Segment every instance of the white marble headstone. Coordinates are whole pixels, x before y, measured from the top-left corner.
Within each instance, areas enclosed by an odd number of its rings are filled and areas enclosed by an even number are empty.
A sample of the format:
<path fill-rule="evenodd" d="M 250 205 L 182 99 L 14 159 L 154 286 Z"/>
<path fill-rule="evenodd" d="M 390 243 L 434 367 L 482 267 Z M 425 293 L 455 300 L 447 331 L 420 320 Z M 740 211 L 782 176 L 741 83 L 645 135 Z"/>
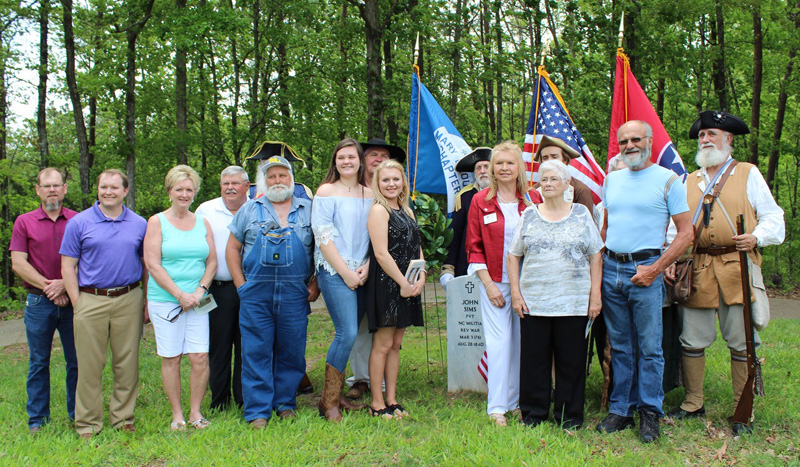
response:
<path fill-rule="evenodd" d="M 470 390 L 487 393 L 487 384 L 477 369 L 485 349 L 485 343 L 483 335 L 482 315 L 480 306 L 479 279 L 474 276 L 460 276 L 447 283 L 446 291 L 447 299 L 447 331 L 448 353 L 448 391 Z"/>

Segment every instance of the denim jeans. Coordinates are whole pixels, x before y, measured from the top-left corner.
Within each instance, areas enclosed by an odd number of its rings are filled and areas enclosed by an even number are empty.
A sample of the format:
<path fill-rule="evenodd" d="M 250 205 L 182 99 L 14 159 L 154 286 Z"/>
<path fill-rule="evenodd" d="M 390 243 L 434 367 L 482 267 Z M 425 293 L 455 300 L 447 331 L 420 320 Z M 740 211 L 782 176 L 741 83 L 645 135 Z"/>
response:
<path fill-rule="evenodd" d="M 30 356 L 27 383 L 28 398 L 26 407 L 29 418 L 29 427 L 40 426 L 50 420 L 50 359 L 53 339 L 56 328 L 58 330 L 66 363 L 66 399 L 69 418 L 74 420 L 75 402 L 75 394 L 78 371 L 77 358 L 74 343 L 72 306 L 59 307 L 46 297 L 28 293 L 24 319 Z"/>
<path fill-rule="evenodd" d="M 354 291 L 347 286 L 339 274 L 332 275 L 324 269 L 318 268 L 317 273 L 318 284 L 327 307 L 335 329 L 335 336 L 328 351 L 326 362 L 335 368 L 341 373 L 345 370 L 353 346 L 357 336 L 358 326 L 364 314 L 363 303 L 364 287 L 359 287 Z"/>
<path fill-rule="evenodd" d="M 286 281 L 246 281 L 238 290 L 240 301 L 239 323 L 242 347 L 242 390 L 245 420 L 249 422 L 259 418 L 270 419 L 273 410 L 279 411 L 296 408 L 296 391 L 305 372 L 305 349 L 309 308 L 308 291 L 303 281 L 290 280 Z"/>
<path fill-rule="evenodd" d="M 663 280 L 660 274 L 648 288 L 632 285 L 631 279 L 636 273 L 637 266 L 653 264 L 659 257 L 655 255 L 645 260 L 622 263 L 604 255 L 602 287 L 604 317 L 612 350 L 613 386 L 610 397 L 610 412 L 625 417 L 633 416 L 633 410 L 647 409 L 663 417 L 662 403 L 664 396 L 662 384 L 664 365 L 662 349 L 662 324 Z"/>

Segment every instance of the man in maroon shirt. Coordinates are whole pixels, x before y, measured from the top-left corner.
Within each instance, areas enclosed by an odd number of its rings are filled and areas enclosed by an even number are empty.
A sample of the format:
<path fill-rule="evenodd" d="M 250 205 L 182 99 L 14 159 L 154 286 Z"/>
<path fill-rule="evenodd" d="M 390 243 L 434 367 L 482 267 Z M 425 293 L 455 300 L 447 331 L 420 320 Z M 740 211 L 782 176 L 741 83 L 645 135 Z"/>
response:
<path fill-rule="evenodd" d="M 68 187 L 61 172 L 52 168 L 45 168 L 38 174 L 36 192 L 41 201 L 40 207 L 33 211 L 20 215 L 14 223 L 10 248 L 13 270 L 21 277 L 28 292 L 24 318 L 30 357 L 27 384 L 28 399 L 26 407 L 29 417 L 29 431 L 34 436 L 50 418 L 50 376 L 49 367 L 52 343 L 55 330 L 59 332 L 67 367 L 66 378 L 67 408 L 70 419 L 74 419 L 75 393 L 77 378 L 77 363 L 73 333 L 73 310 L 63 284 L 61 272 L 61 258 L 59 251 L 67 221 L 77 213 L 61 206 Z"/>

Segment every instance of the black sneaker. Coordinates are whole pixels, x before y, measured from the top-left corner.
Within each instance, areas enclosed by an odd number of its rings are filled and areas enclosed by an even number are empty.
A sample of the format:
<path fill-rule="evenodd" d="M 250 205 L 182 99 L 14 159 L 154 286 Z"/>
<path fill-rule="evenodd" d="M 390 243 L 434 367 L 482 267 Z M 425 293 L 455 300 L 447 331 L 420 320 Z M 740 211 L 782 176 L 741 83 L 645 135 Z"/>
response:
<path fill-rule="evenodd" d="M 660 433 L 659 418 L 656 413 L 646 410 L 640 410 L 640 424 L 639 433 L 641 440 L 645 443 L 650 443 L 660 438 Z"/>
<path fill-rule="evenodd" d="M 687 411 L 679 407 L 671 411 L 666 414 L 666 416 L 674 420 L 682 420 L 687 418 L 691 418 L 704 417 L 706 412 L 704 407 L 692 412 Z"/>
<path fill-rule="evenodd" d="M 602 433 L 613 433 L 634 426 L 634 422 L 633 417 L 624 417 L 616 414 L 610 413 L 604 420 L 597 425 L 596 430 Z"/>

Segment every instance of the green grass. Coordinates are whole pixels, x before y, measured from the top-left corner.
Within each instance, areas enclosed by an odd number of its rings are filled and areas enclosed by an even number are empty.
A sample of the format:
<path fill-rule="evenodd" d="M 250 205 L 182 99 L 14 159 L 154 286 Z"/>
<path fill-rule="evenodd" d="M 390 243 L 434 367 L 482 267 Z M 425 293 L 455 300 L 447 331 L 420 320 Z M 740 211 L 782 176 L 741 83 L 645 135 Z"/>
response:
<path fill-rule="evenodd" d="M 445 365 L 440 358 L 440 343 L 445 353 L 444 329 L 438 330 L 436 314 L 428 313 L 428 356 L 423 328 L 409 329 L 403 346 L 398 398 L 411 413 L 410 419 L 388 421 L 369 418 L 368 413 L 348 414 L 339 425 L 327 423 L 316 414 L 318 395 L 300 396 L 298 418 L 291 422 L 274 421 L 264 430 L 255 432 L 244 422 L 240 410 L 208 415 L 213 424 L 206 431 L 169 432 L 170 412 L 162 387 L 152 331 L 147 332 L 140 352 L 141 388 L 136 410 L 136 433 L 130 436 L 107 428 L 88 443 L 78 440 L 66 415 L 63 383 L 64 373 L 63 354 L 57 345 L 52 356 L 52 421 L 36 439 L 28 435 L 25 408 L 26 347 L 21 345 L 0 349 L 0 465 L 54 466 L 59 465 L 369 465 L 571 465 L 720 464 L 767 465 L 800 464 L 800 402 L 796 375 L 800 373 L 800 321 L 774 320 L 762 335 L 766 397 L 756 399 L 757 426 L 755 435 L 733 439 L 729 426 L 732 393 L 729 381 L 729 353 L 720 338 L 709 351 L 705 390 L 709 418 L 662 425 L 662 440 L 649 446 L 639 443 L 636 430 L 601 436 L 593 428 L 606 414 L 599 412 L 600 372 L 596 363 L 587 382 L 585 429 L 567 433 L 548 423 L 532 429 L 513 422 L 506 428 L 491 426 L 485 413 L 485 396 L 473 393 L 447 394 Z M 325 311 L 311 315 L 307 353 L 310 375 L 317 391 L 321 389 L 325 353 L 332 337 L 332 325 Z M 682 388 L 668 393 L 664 408 L 671 409 L 682 401 Z M 107 367 L 104 381 L 106 409 L 111 380 L 110 371 Z M 184 408 L 188 408 L 187 380 L 184 384 Z M 445 324 L 444 311 L 440 312 L 441 327 Z M 182 374 L 188 376 L 188 362 Z"/>

